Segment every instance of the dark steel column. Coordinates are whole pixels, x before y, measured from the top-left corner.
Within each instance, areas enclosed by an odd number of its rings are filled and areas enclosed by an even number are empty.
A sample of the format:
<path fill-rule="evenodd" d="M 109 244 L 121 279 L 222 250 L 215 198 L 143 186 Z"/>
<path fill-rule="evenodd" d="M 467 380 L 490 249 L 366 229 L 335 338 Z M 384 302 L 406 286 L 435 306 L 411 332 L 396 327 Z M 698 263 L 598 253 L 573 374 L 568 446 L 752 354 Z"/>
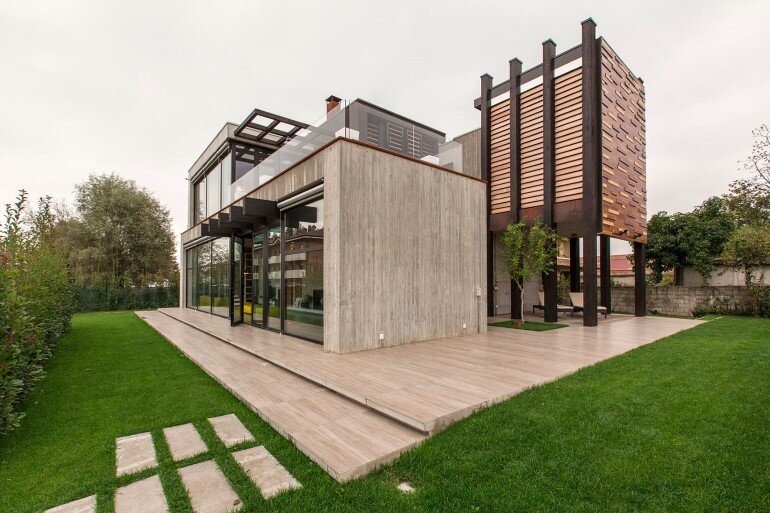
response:
<path fill-rule="evenodd" d="M 491 116 L 490 112 L 491 104 L 492 77 L 485 73 L 481 78 L 481 134 L 480 152 L 481 156 L 481 178 L 487 181 L 486 190 L 486 221 L 487 243 L 487 312 L 489 316 L 493 316 L 495 312 L 493 236 L 490 223 L 491 209 Z"/>
<path fill-rule="evenodd" d="M 517 223 L 520 219 L 520 180 L 521 172 L 520 141 L 521 137 L 520 126 L 520 87 L 522 67 L 522 63 L 519 59 L 515 58 L 509 61 L 510 78 L 509 83 L 510 100 L 509 104 L 510 124 L 510 148 L 509 152 L 510 162 L 510 223 Z M 512 278 L 511 283 L 511 320 L 522 320 L 521 309 L 521 290 Z"/>
<path fill-rule="evenodd" d="M 646 265 L 645 244 L 638 242 L 633 242 L 634 256 L 635 295 L 635 316 L 641 317 L 646 316 Z"/>
<path fill-rule="evenodd" d="M 546 226 L 556 228 L 554 219 L 555 197 L 555 98 L 554 63 L 556 44 L 550 39 L 543 43 L 543 186 L 544 190 L 543 221 Z M 557 322 L 557 293 L 558 271 L 555 265 L 553 271 L 542 276 L 545 303 L 544 308 L 544 322 Z"/>
<path fill-rule="evenodd" d="M 594 326 L 598 325 L 597 304 L 597 265 L 597 249 L 596 238 L 599 227 L 600 213 L 598 206 L 598 199 L 600 192 L 600 114 L 599 65 L 599 56 L 595 33 L 596 24 L 590 18 L 582 23 L 582 81 L 583 85 L 582 96 L 583 124 L 582 136 L 583 144 L 583 230 L 584 326 Z"/>
<path fill-rule="evenodd" d="M 600 295 L 601 305 L 606 307 L 608 313 L 611 312 L 611 254 L 610 237 L 606 235 L 600 235 Z"/>
<path fill-rule="evenodd" d="M 580 262 L 580 239 L 576 236 L 572 236 L 570 239 L 570 292 L 580 292 L 580 275 L 581 271 Z"/>

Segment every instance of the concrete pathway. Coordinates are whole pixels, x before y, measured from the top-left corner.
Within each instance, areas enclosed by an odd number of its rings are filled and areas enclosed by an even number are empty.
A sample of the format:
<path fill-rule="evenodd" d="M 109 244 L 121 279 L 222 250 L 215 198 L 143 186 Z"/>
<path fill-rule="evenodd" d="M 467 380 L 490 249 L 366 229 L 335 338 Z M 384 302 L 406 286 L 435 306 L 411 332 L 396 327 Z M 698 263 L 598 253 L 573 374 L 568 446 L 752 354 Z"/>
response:
<path fill-rule="evenodd" d="M 207 452 L 208 448 L 192 424 L 189 423 L 181 425 L 167 428 L 163 430 L 173 461 L 179 461 Z"/>
<path fill-rule="evenodd" d="M 225 446 L 229 448 L 244 442 L 250 441 L 254 441 L 254 437 L 234 414 L 230 414 L 222 416 L 208 419 L 219 439 L 223 442 Z"/>
<path fill-rule="evenodd" d="M 117 489 L 115 496 L 115 513 L 168 513 L 169 509 L 164 494 L 161 482 L 158 476 L 156 475 L 138 481 Z"/>
<path fill-rule="evenodd" d="M 262 446 L 258 446 L 233 453 L 233 457 L 239 464 L 258 488 L 265 499 L 269 499 L 284 491 L 301 487 L 300 483 Z"/>
<path fill-rule="evenodd" d="M 60 506 L 46 510 L 45 513 L 95 513 L 96 509 L 96 496 L 94 495 L 88 497 L 76 500 Z"/>
<path fill-rule="evenodd" d="M 206 461 L 179 469 L 180 476 L 190 498 L 193 509 L 196 513 L 225 513 L 242 509 L 242 503 L 225 476 L 219 468 L 215 461 Z"/>
<path fill-rule="evenodd" d="M 135 473 L 145 469 L 157 467 L 157 460 L 152 438 L 151 433 L 141 433 L 139 434 L 118 438 L 116 441 L 116 470 L 117 476 Z"/>

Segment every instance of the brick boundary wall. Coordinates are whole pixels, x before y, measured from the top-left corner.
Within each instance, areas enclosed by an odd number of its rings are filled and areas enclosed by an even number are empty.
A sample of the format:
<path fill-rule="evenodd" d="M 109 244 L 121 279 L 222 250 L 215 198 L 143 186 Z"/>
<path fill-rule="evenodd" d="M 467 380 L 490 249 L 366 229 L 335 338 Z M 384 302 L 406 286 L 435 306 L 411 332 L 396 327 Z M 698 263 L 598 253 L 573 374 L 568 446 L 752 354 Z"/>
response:
<path fill-rule="evenodd" d="M 742 307 L 750 298 L 746 287 L 738 286 L 719 286 L 715 287 L 703 286 L 648 286 L 647 295 L 647 312 L 686 317 L 692 316 L 695 309 L 710 306 L 724 310 L 731 310 Z M 612 308 L 614 312 L 634 314 L 634 287 L 624 286 L 612 286 Z"/>

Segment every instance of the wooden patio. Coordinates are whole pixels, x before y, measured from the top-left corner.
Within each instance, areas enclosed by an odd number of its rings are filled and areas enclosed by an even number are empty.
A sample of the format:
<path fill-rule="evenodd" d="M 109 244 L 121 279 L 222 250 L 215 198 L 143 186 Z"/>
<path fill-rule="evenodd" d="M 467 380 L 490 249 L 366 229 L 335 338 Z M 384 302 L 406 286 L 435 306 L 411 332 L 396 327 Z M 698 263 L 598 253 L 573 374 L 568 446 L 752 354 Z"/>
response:
<path fill-rule="evenodd" d="M 231 326 L 228 320 L 182 308 L 175 308 L 138 314 L 204 369 L 251 406 L 274 427 L 340 481 L 355 478 L 392 459 L 430 435 L 484 407 L 506 399 L 527 388 L 553 380 L 577 370 L 696 325 L 700 321 L 674 318 L 613 316 L 595 328 L 587 328 L 572 321 L 568 327 L 546 332 L 534 332 L 491 327 L 487 333 L 423 342 L 342 355 L 324 352 L 321 345 L 245 325 Z M 280 386 L 265 387 L 264 379 L 280 382 Z M 302 398 L 304 407 L 295 403 Z"/>

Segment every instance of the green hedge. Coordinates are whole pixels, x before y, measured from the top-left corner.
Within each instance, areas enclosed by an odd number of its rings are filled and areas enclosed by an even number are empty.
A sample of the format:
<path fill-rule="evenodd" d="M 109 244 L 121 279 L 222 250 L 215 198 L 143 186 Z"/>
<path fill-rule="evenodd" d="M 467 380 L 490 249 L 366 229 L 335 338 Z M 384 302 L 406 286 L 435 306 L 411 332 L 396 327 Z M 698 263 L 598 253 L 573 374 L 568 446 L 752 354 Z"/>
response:
<path fill-rule="evenodd" d="M 17 427 L 24 414 L 20 408 L 37 382 L 44 377 L 44 365 L 51 355 L 52 348 L 69 327 L 74 305 L 69 281 L 66 256 L 57 240 L 48 198 L 41 201 L 35 210 L 28 208 L 26 202 L 26 193 L 22 191 L 16 203 L 6 207 L 5 220 L 0 227 L 0 435 Z"/>
<path fill-rule="evenodd" d="M 108 311 L 121 310 L 144 310 L 179 306 L 179 288 L 176 284 L 166 287 L 150 287 L 118 288 L 92 287 L 81 288 L 75 291 L 78 312 Z"/>

